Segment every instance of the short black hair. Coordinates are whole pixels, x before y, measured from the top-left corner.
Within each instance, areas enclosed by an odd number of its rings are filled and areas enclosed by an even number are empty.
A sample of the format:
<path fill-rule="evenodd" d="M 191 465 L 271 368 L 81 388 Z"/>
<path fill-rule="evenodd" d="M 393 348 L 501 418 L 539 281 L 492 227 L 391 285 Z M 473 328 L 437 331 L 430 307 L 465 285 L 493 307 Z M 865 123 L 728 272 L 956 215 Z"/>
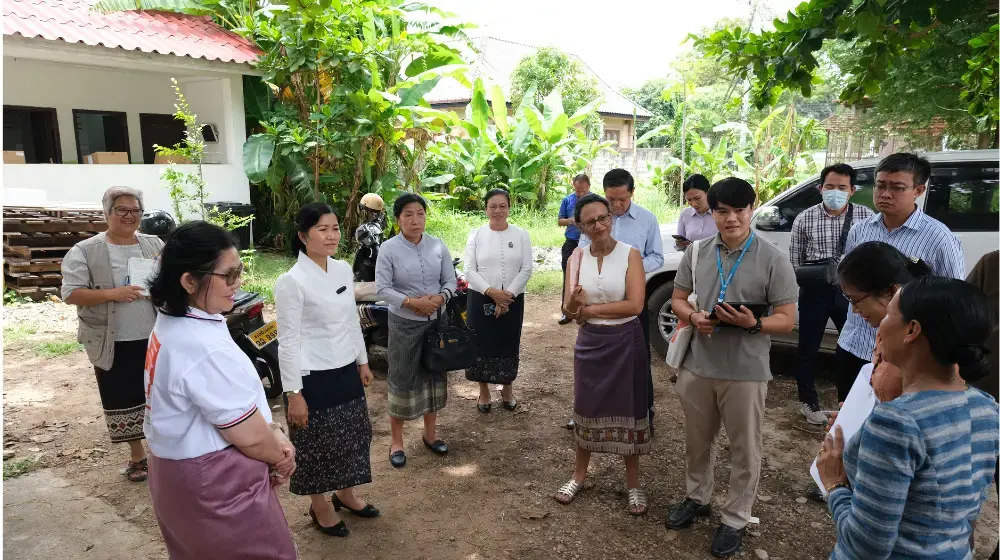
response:
<path fill-rule="evenodd" d="M 708 202 L 711 210 L 717 210 L 720 204 L 725 204 L 734 208 L 745 208 L 752 205 L 756 199 L 756 194 L 751 184 L 744 180 L 734 177 L 728 177 L 717 182 L 708 190 Z"/>
<path fill-rule="evenodd" d="M 825 184 L 825 180 L 828 174 L 832 172 L 837 174 L 849 176 L 850 180 L 850 184 L 852 187 L 856 184 L 857 178 L 857 171 L 849 165 L 844 163 L 839 163 L 825 167 L 821 172 L 821 185 Z"/>
<path fill-rule="evenodd" d="M 324 215 L 331 214 L 337 215 L 330 206 L 322 202 L 314 202 L 302 206 L 296 216 L 296 232 L 307 234 L 310 229 L 317 224 Z M 291 241 L 291 246 L 294 254 L 302 253 L 306 253 L 306 247 L 297 233 Z"/>
<path fill-rule="evenodd" d="M 426 213 L 428 207 L 427 202 L 423 197 L 414 193 L 405 193 L 396 199 L 393 204 L 393 209 L 394 217 L 398 219 L 406 206 L 412 203 L 419 203 Z"/>
<path fill-rule="evenodd" d="M 710 182 L 703 174 L 693 174 L 683 181 L 682 190 L 685 193 L 692 189 L 695 189 L 703 191 L 707 193 L 710 189 Z"/>
<path fill-rule="evenodd" d="M 572 181 L 574 184 L 581 181 L 587 183 L 589 186 L 590 182 L 590 179 L 588 175 L 584 173 L 580 173 L 575 176 Z"/>
<path fill-rule="evenodd" d="M 861 244 L 844 256 L 837 268 L 838 280 L 843 284 L 847 284 L 866 294 L 887 295 L 893 286 L 904 285 L 918 278 L 932 274 L 929 266 L 922 260 L 909 258 L 893 246 L 884 242 L 873 241 Z"/>
<path fill-rule="evenodd" d="M 634 192 L 634 179 L 630 172 L 624 169 L 616 168 L 607 172 L 603 178 L 603 186 L 604 190 L 618 187 L 627 186 L 629 192 Z"/>
<path fill-rule="evenodd" d="M 169 234 L 159 257 L 160 263 L 159 270 L 149 288 L 150 295 L 153 305 L 169 316 L 185 316 L 190 305 L 190 296 L 181 283 L 181 277 L 188 272 L 198 280 L 200 291 L 204 285 L 204 279 L 213 271 L 222 253 L 229 249 L 238 247 L 237 241 L 232 233 L 216 225 L 203 221 L 191 221 L 181 225 Z"/>
<path fill-rule="evenodd" d="M 929 276 L 918 279 L 903 287 L 898 297 L 899 309 L 905 322 L 915 321 L 919 323 L 934 360 L 943 366 L 958 365 L 961 377 L 968 382 L 978 381 L 990 373 L 992 368 L 985 345 L 994 331 L 996 321 L 987 298 L 979 288 L 965 281 L 950 278 Z"/>
<path fill-rule="evenodd" d="M 490 189 L 483 198 L 484 206 L 487 205 L 489 200 L 495 196 L 499 196 L 501 195 L 505 197 L 510 207 L 511 203 L 511 198 L 509 193 L 506 189 L 498 188 Z"/>
<path fill-rule="evenodd" d="M 888 155 L 880 161 L 876 169 L 876 174 L 880 172 L 894 173 L 895 172 L 908 172 L 912 174 L 914 179 L 914 185 L 925 185 L 931 174 L 931 164 L 926 160 L 913 153 L 902 152 Z"/>
<path fill-rule="evenodd" d="M 588 205 L 594 203 L 600 203 L 604 205 L 606 209 L 610 212 L 610 206 L 607 200 L 603 197 L 594 193 L 589 193 L 577 201 L 574 210 L 574 218 L 578 225 L 579 224 L 582 211 L 583 208 Z"/>

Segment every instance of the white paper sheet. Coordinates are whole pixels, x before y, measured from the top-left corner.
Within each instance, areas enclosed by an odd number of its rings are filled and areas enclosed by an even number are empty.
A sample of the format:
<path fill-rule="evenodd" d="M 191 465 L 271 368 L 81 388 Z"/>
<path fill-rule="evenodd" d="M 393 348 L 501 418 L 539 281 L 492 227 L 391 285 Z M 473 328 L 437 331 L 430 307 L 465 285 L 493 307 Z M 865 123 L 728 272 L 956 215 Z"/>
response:
<path fill-rule="evenodd" d="M 859 430 L 874 408 L 879 402 L 871 385 L 871 378 L 874 366 L 866 363 L 861 369 L 830 432 L 840 425 L 843 435 L 844 446 Z M 827 493 L 820 477 L 815 458 L 810 468 L 810 473 L 825 497 Z"/>
<path fill-rule="evenodd" d="M 128 285 L 137 286 L 144 288 L 144 296 L 149 296 L 148 288 L 158 270 L 157 261 L 150 259 L 131 257 L 128 261 Z"/>

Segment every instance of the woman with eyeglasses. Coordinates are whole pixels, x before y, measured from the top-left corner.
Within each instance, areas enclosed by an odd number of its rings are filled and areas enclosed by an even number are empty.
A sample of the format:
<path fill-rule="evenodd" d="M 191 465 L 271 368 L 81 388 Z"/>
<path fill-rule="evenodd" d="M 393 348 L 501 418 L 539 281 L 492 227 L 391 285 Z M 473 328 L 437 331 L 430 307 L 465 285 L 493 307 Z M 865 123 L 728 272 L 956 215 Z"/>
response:
<path fill-rule="evenodd" d="M 566 290 L 564 313 L 580 325 L 574 352 L 574 426 L 576 446 L 574 476 L 558 489 L 554 497 L 561 504 L 570 504 L 583 488 L 591 456 L 594 452 L 619 454 L 624 458 L 628 500 L 627 513 L 636 516 L 647 514 L 648 500 L 639 483 L 639 456 L 650 452 L 651 438 L 648 402 L 648 349 L 638 317 L 644 306 L 645 276 L 640 251 L 612 238 L 611 232 L 611 214 L 609 202 L 599 195 L 590 194 L 577 201 L 574 214 L 575 221 L 592 241 L 588 247 L 576 250 L 571 258 L 570 274 Z"/>
<path fill-rule="evenodd" d="M 161 267 L 150 288 L 153 303 L 160 311 L 149 342 L 145 375 L 146 399 L 145 434 L 150 447 L 149 487 L 153 506 L 171 560 L 215 559 L 220 560 L 262 559 L 289 560 L 296 558 L 296 547 L 274 488 L 295 473 L 295 451 L 279 424 L 274 423 L 255 367 L 230 336 L 223 314 L 232 310 L 243 268 L 233 235 L 217 226 L 200 221 L 182 224 L 168 238 L 161 255 Z"/>
<path fill-rule="evenodd" d="M 328 204 L 318 202 L 303 205 L 296 218 L 297 233 L 291 244 L 298 258 L 295 265 L 278 279 L 274 287 L 274 296 L 277 313 L 280 367 L 291 440 L 296 449 L 298 467 L 290 482 L 290 490 L 293 494 L 310 496 L 309 514 L 315 527 L 328 536 L 346 537 L 350 531 L 335 513 L 342 508 L 362 518 L 379 517 L 379 510 L 356 495 L 354 487 L 371 482 L 370 447 L 372 432 L 365 392 L 373 379 L 354 297 L 353 271 L 350 265 L 335 258 L 341 237 L 338 217 Z M 325 499 L 326 492 L 333 492 L 332 504 Z"/>
<path fill-rule="evenodd" d="M 481 413 L 489 413 L 492 407 L 490 383 L 502 385 L 502 407 L 513 412 L 517 407 L 512 385 L 518 373 L 520 343 L 524 312 L 524 292 L 532 271 L 532 253 L 529 235 L 525 230 L 508 223 L 510 208 L 510 195 L 505 189 L 492 189 L 484 198 L 489 223 L 471 232 L 465 252 L 465 273 L 469 283 L 467 324 L 476 331 L 477 364 L 465 370 L 467 380 L 479 382 L 480 392 L 477 408 Z"/>
<path fill-rule="evenodd" d="M 908 258 L 893 246 L 883 242 L 869 242 L 860 245 L 844 257 L 838 267 L 839 282 L 844 295 L 851 304 L 851 312 L 856 314 L 876 330 L 886 315 L 890 301 L 903 285 L 918 278 L 932 274 L 930 268 L 921 260 Z M 880 333 L 876 332 L 871 383 L 879 400 L 884 403 L 897 397 L 902 391 L 902 380 L 898 368 L 884 359 Z M 856 371 L 853 378 L 838 379 L 838 392 L 845 398 L 858 375 Z"/>
<path fill-rule="evenodd" d="M 146 453 L 142 443 L 145 396 L 142 380 L 147 344 L 157 313 L 149 300 L 144 286 L 131 285 L 129 274 L 129 262 L 133 260 L 156 260 L 164 243 L 154 236 L 137 233 L 143 210 L 142 193 L 127 187 L 110 187 L 103 196 L 103 206 L 108 225 L 107 231 L 80 242 L 71 248 L 62 261 L 62 298 L 66 303 L 77 306 L 78 320 L 78 341 L 83 345 L 94 368 L 99 392 L 110 439 L 114 443 L 126 442 L 130 449 L 130 457 L 125 468 L 125 475 L 131 482 L 140 482 L 147 479 L 147 464 Z"/>
<path fill-rule="evenodd" d="M 880 326 L 885 359 L 900 367 L 903 393 L 892 401 L 879 404 L 853 437 L 845 442 L 839 426 L 823 442 L 817 464 L 821 480 L 829 494 L 828 506 L 836 526 L 837 542 L 830 559 L 932 558 L 937 559 L 972 559 L 971 538 L 976 520 L 987 497 L 998 454 L 998 405 L 988 394 L 966 385 L 989 374 L 990 364 L 984 346 L 996 324 L 985 296 L 977 287 L 960 280 L 925 276 L 900 287 L 891 298 Z"/>

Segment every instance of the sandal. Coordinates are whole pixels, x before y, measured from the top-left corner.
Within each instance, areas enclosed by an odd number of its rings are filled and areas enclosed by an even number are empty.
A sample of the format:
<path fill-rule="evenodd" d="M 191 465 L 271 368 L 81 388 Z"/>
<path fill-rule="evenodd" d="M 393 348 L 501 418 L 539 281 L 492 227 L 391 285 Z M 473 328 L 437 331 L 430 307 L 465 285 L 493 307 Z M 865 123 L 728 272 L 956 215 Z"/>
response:
<path fill-rule="evenodd" d="M 511 411 L 515 411 L 517 409 L 518 403 L 516 399 L 513 398 L 509 401 L 502 401 L 502 405 L 504 409 Z"/>
<path fill-rule="evenodd" d="M 130 460 L 127 464 L 125 474 L 129 481 L 134 482 L 141 482 L 146 480 L 148 476 L 148 458 L 143 458 L 142 460 L 135 462 Z"/>
<path fill-rule="evenodd" d="M 564 505 L 569 505 L 583 489 L 584 485 L 575 481 L 575 479 L 572 479 L 560 487 L 554 497 L 556 501 Z M 565 496 L 565 499 L 560 499 L 561 496 Z"/>
<path fill-rule="evenodd" d="M 635 516 L 642 516 L 646 514 L 648 510 L 648 503 L 646 494 L 641 488 L 630 488 L 628 491 L 628 514 Z"/>

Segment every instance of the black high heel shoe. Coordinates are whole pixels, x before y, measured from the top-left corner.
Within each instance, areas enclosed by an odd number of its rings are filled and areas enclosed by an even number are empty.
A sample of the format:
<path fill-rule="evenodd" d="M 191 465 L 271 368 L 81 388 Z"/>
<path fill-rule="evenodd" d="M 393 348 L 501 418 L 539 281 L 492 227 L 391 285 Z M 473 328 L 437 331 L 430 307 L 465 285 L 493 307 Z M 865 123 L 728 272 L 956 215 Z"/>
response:
<path fill-rule="evenodd" d="M 326 535 L 340 537 L 347 537 L 349 534 L 349 530 L 343 520 L 334 526 L 328 527 L 321 525 L 312 507 L 310 505 L 309 514 L 316 528 Z"/>
<path fill-rule="evenodd" d="M 344 509 L 359 517 L 366 518 L 377 518 L 380 514 L 379 510 L 371 504 L 366 504 L 365 507 L 359 510 L 352 509 L 344 504 L 334 492 L 332 502 L 335 511 L 340 511 L 340 509 Z"/>

